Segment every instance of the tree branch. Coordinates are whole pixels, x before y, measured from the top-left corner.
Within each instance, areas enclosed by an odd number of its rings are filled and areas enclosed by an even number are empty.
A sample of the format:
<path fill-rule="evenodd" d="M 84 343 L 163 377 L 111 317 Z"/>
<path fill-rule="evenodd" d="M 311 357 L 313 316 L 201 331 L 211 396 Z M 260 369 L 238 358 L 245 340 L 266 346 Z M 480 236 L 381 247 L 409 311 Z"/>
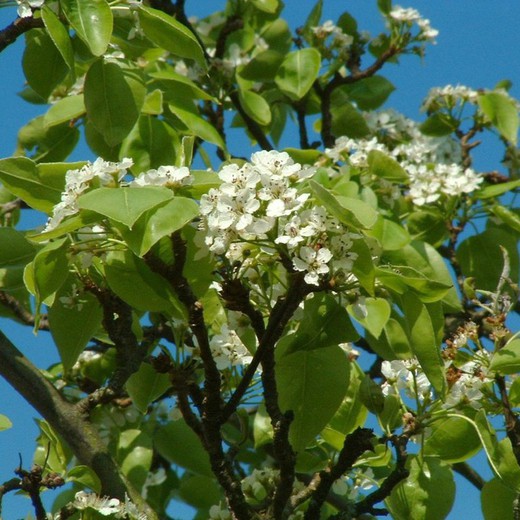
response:
<path fill-rule="evenodd" d="M 462 476 L 472 484 L 479 490 L 483 490 L 482 489 L 486 481 L 468 464 L 464 462 L 453 463 L 452 468 L 453 470 Z"/>
<path fill-rule="evenodd" d="M 22 18 L 18 17 L 15 21 L 0 32 L 0 53 L 8 46 L 16 41 L 18 37 L 32 29 L 37 28 L 41 28 L 44 26 L 42 18 L 26 17 Z"/>
<path fill-rule="evenodd" d="M 84 464 L 92 468 L 100 479 L 103 494 L 124 500 L 125 494 L 128 490 L 120 475 L 117 467 L 97 432 L 84 418 L 76 406 L 66 401 L 55 388 L 40 372 L 9 340 L 4 334 L 0 331 L 0 375 L 38 411 L 49 423 L 52 427 L 70 447 L 77 458 Z"/>
<path fill-rule="evenodd" d="M 34 327 L 35 323 L 35 316 L 28 310 L 15 298 L 7 292 L 0 290 L 0 303 L 7 308 L 24 324 Z M 49 323 L 46 315 L 41 315 L 38 325 L 38 330 L 49 330 Z"/>

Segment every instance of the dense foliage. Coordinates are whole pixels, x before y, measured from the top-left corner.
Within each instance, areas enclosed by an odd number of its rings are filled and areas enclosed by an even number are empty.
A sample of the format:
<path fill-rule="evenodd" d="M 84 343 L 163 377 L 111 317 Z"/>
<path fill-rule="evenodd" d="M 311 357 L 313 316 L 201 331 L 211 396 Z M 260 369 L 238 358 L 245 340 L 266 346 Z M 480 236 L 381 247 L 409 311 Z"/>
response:
<path fill-rule="evenodd" d="M 489 91 L 454 85 L 432 89 L 422 105 L 427 117 L 420 124 L 382 106 L 395 87 L 379 71 L 408 53 L 421 56 L 438 33 L 416 10 L 377 1 L 387 31 L 371 38 L 346 11 L 335 23 L 321 20 L 322 0 L 317 1 L 304 26 L 292 31 L 284 20 L 280 0 L 228 0 L 225 9 L 198 20 L 187 17 L 184 1 L 18 0 L 18 19 L 0 33 L 0 50 L 24 34 L 25 100 L 42 106 L 43 113 L 20 129 L 15 156 L 0 160 L 0 314 L 53 337 L 62 362 L 41 371 L 0 332 L 0 373 L 42 416 L 33 467 L 5 477 L 0 496 L 19 489 L 31 496 L 35 518 L 173 518 L 178 501 L 195 506 L 198 519 L 329 519 L 370 518 L 389 513 L 394 519 L 445 519 L 455 498 L 454 470 L 481 489 L 483 515 L 487 520 L 520 516 L 520 378 L 520 343 L 509 319 L 518 313 L 520 213 L 513 205 L 519 188 L 518 109 L 505 81 Z M 502 142 L 505 158 L 500 171 L 475 172 L 471 153 L 483 138 Z M 49 218 L 43 229 L 17 230 L 21 212 L 40 211 Z M 486 483 L 471 466 L 471 458 L 483 449 L 495 476 Z M 82 138 L 99 158 L 92 162 L 65 162 Z M 63 487 L 49 512 L 43 505 L 40 491 Z M 250 138 L 250 150 L 233 143 L 238 128 Z M 300 137 L 291 149 L 274 150 L 286 135 Z M 0 430 L 9 427 L 9 418 L 0 415 Z"/>

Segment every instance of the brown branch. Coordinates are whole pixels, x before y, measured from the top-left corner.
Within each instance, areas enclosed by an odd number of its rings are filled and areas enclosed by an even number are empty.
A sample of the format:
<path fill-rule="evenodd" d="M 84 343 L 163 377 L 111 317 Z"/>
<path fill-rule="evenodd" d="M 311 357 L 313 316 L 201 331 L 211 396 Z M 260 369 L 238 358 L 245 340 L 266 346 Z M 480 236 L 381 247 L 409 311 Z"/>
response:
<path fill-rule="evenodd" d="M 514 455 L 518 464 L 520 465 L 520 421 L 516 414 L 513 411 L 508 396 L 505 377 L 496 375 L 495 381 L 499 390 L 502 404 L 507 436 L 511 442 Z"/>
<path fill-rule="evenodd" d="M 102 493 L 106 495 L 124 500 L 128 490 L 121 477 L 115 463 L 97 432 L 74 405 L 66 401 L 55 388 L 27 358 L 12 344 L 4 334 L 0 331 L 0 375 L 30 404 L 47 420 L 52 427 L 69 446 L 80 462 L 92 468 L 101 481 Z"/>
<path fill-rule="evenodd" d="M 24 305 L 7 292 L 0 290 L 0 304 L 7 308 L 24 324 L 34 327 L 35 323 L 35 318 L 33 314 L 23 306 Z M 39 321 L 37 329 L 41 330 L 49 330 L 49 323 L 46 315 L 41 315 Z"/>
<path fill-rule="evenodd" d="M 373 431 L 365 428 L 358 428 L 352 433 L 346 436 L 343 446 L 339 454 L 338 459 L 335 465 L 320 472 L 313 480 L 310 485 L 313 489 L 310 502 L 304 517 L 305 520 L 319 520 L 321 508 L 326 500 L 332 486 L 334 482 L 344 474 L 351 469 L 356 460 L 365 452 L 373 449 L 372 441 L 374 437 Z"/>
<path fill-rule="evenodd" d="M 317 92 L 321 97 L 321 106 L 322 124 L 321 135 L 324 146 L 329 147 L 334 146 L 335 138 L 332 132 L 331 98 L 335 89 L 341 86 L 354 83 L 372 76 L 382 68 L 386 62 L 401 51 L 400 47 L 391 46 L 377 58 L 375 62 L 365 69 L 361 70 L 354 70 L 349 76 L 343 77 L 337 73 L 323 89 L 316 81 L 315 86 Z"/>
<path fill-rule="evenodd" d="M 125 385 L 131 375 L 138 371 L 147 352 L 147 344 L 140 345 L 132 329 L 133 316 L 131 307 L 110 291 L 99 287 L 90 280 L 85 280 L 85 289 L 94 294 L 103 308 L 103 325 L 114 345 L 116 350 L 116 368 L 106 387 L 99 388 L 77 404 L 79 410 L 83 413 L 87 413 L 99 404 L 109 402 L 122 394 Z"/>
<path fill-rule="evenodd" d="M 467 480 L 474 486 L 481 491 L 485 484 L 485 480 L 468 464 L 464 462 L 460 462 L 452 464 L 452 469 Z"/>
<path fill-rule="evenodd" d="M 27 17 L 22 18 L 18 18 L 12 23 L 1 31 L 0 32 L 0 53 L 8 46 L 14 43 L 18 37 L 34 28 L 41 28 L 44 26 L 42 18 Z"/>
<path fill-rule="evenodd" d="M 407 435 L 393 436 L 391 440 L 395 448 L 396 452 L 396 467 L 382 483 L 380 488 L 366 496 L 363 500 L 356 504 L 354 517 L 367 513 L 369 514 L 375 512 L 373 506 L 377 503 L 382 501 L 390 495 L 394 487 L 409 476 L 409 472 L 406 466 L 407 455 L 406 448 L 409 439 Z"/>
<path fill-rule="evenodd" d="M 300 144 L 300 148 L 305 149 L 310 149 L 311 147 L 310 143 L 309 143 L 305 117 L 306 116 L 305 107 L 305 102 L 303 99 L 302 101 L 294 104 L 294 108 L 296 112 L 298 124 L 299 132 Z"/>

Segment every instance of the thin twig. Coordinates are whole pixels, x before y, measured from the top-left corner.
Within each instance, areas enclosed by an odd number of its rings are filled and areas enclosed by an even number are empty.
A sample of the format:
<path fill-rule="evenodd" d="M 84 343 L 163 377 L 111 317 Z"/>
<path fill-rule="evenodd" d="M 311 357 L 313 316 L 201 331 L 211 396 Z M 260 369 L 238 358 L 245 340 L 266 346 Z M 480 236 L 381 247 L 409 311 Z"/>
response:
<path fill-rule="evenodd" d="M 14 43 L 18 37 L 34 28 L 41 28 L 44 26 L 42 18 L 35 18 L 31 16 L 31 17 L 18 18 L 12 23 L 1 31 L 0 32 L 0 53 L 8 46 Z"/>

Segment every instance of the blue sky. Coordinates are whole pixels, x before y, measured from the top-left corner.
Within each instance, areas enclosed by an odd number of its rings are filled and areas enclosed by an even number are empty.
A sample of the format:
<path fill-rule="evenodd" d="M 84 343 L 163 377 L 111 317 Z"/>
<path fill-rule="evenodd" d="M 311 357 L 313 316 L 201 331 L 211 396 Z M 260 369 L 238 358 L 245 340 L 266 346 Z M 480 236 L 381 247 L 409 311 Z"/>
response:
<path fill-rule="evenodd" d="M 496 0 L 492 2 L 481 0 L 403 0 L 401 6 L 417 8 L 440 32 L 437 45 L 428 47 L 426 57 L 423 61 L 413 56 L 403 58 L 399 66 L 389 66 L 381 72 L 397 86 L 387 104 L 413 118 L 421 117 L 419 110 L 421 101 L 431 87 L 449 84 L 462 84 L 477 88 L 491 88 L 501 79 L 509 79 L 513 82 L 512 95 L 520 98 L 520 32 L 517 27 L 520 17 L 520 2 L 516 0 Z M 0 157 L 10 156 L 15 148 L 17 130 L 32 118 L 44 112 L 44 107 L 27 105 L 16 93 L 22 89 L 24 81 L 21 65 L 23 42 L 19 41 L 0 53 L 0 73 L 2 80 L 0 99 Z M 34 446 L 33 441 L 36 431 L 32 418 L 33 414 L 22 399 L 16 395 L 4 381 L 0 379 L 0 412 L 9 416 L 15 425 L 11 430 L 0 433 L 0 483 L 12 477 L 12 471 L 18 464 L 18 451 L 22 454 L 25 468 L 30 466 Z M 0 327 L 37 366 L 45 367 L 57 360 L 56 350 L 43 334 L 35 338 L 30 330 L 14 326 L 0 318 Z M 324 19 L 336 20 L 342 10 L 347 10 L 358 19 L 359 27 L 375 35 L 383 29 L 383 22 L 375 6 L 376 0 L 325 0 Z M 470 486 L 457 479 L 458 493 L 456 505 L 449 518 L 453 520 L 464 518 L 481 519 L 479 499 Z M 315 2 L 308 0 L 287 0 L 284 15 L 292 27 L 300 26 Z M 477 151 L 476 169 L 483 171 L 500 168 L 500 148 L 493 144 L 487 144 Z M 8 495 L 4 499 L 4 519 L 23 518 L 30 509 L 29 500 Z M 187 13 L 203 16 L 223 5 L 224 1 L 192 0 L 187 2 Z M 0 30 L 15 18 L 15 8 L 7 7 L 0 9 Z M 74 154 L 74 159 L 92 159 L 91 154 L 82 146 Z M 486 476 L 491 475 L 483 457 L 478 458 L 478 469 Z M 293 146 L 297 146 L 296 134 Z"/>

